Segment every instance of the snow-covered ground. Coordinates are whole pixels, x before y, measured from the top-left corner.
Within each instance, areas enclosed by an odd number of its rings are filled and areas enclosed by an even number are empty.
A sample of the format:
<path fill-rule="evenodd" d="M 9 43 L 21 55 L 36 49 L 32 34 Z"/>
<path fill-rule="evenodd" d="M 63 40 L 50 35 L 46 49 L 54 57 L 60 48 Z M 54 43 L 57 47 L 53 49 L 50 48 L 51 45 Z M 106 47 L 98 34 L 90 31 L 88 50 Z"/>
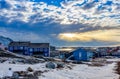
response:
<path fill-rule="evenodd" d="M 29 67 L 33 68 L 35 70 L 39 70 L 43 71 L 45 70 L 49 70 L 49 71 L 42 74 L 39 78 L 40 79 L 118 79 L 119 75 L 116 74 L 114 70 L 116 63 L 114 62 L 113 63 L 105 65 L 106 66 L 101 66 L 97 67 L 93 66 L 89 66 L 84 64 L 73 64 L 75 65 L 71 68 L 73 69 L 70 69 L 66 67 L 62 69 L 47 69 L 45 66 L 46 63 L 41 63 L 32 65 L 26 64 L 17 64 L 1 63 L 0 66 L 0 77 L 6 76 L 7 74 L 8 69 L 11 68 L 12 68 L 13 71 L 24 71 Z M 117 61 L 120 59 L 108 59 L 108 61 L 115 61 L 115 60 Z"/>
<path fill-rule="evenodd" d="M 115 64 L 116 63 L 114 63 L 101 67 L 92 67 L 85 65 L 76 65 L 75 68 L 74 66 L 72 70 L 65 69 L 61 70 L 57 71 L 59 70 L 51 70 L 50 72 L 44 73 L 41 77 L 40 75 L 40 79 L 118 79 L 118 75 L 114 73 L 114 69 L 113 71 Z"/>
<path fill-rule="evenodd" d="M 45 65 L 45 63 L 33 64 L 35 65 L 26 64 L 22 65 L 24 64 L 13 64 L 3 63 L 5 64 L 1 63 L 0 66 L 0 77 L 8 76 L 7 75 L 9 67 L 10 68 L 12 68 L 12 71 L 26 71 L 28 67 L 30 67 L 35 70 L 39 70 L 43 71 L 46 70 Z"/>

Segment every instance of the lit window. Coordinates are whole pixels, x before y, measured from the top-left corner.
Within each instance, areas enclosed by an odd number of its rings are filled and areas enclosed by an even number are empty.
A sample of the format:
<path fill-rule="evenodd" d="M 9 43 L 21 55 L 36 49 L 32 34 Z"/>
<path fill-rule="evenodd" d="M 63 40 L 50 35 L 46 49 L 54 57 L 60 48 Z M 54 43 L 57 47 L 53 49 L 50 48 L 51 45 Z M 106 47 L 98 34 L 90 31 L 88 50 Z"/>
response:
<path fill-rule="evenodd" d="M 31 48 L 28 50 L 31 52 L 34 50 Z"/>
<path fill-rule="evenodd" d="M 81 57 L 81 52 L 79 52 L 79 57 Z"/>
<path fill-rule="evenodd" d="M 23 47 L 20 47 L 21 50 L 23 50 Z"/>

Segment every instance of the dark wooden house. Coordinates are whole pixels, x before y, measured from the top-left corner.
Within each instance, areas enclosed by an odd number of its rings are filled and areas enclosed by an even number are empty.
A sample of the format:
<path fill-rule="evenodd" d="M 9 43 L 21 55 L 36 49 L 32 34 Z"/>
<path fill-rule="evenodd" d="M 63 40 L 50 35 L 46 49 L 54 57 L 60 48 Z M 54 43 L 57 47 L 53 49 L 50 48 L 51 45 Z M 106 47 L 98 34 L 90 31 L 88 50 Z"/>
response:
<path fill-rule="evenodd" d="M 17 42 L 13 41 L 15 42 L 11 42 L 8 47 L 8 50 L 15 53 L 26 55 L 31 55 L 29 56 L 34 55 L 39 55 L 48 57 L 50 54 L 50 48 L 49 43 L 38 43 L 24 42 Z"/>

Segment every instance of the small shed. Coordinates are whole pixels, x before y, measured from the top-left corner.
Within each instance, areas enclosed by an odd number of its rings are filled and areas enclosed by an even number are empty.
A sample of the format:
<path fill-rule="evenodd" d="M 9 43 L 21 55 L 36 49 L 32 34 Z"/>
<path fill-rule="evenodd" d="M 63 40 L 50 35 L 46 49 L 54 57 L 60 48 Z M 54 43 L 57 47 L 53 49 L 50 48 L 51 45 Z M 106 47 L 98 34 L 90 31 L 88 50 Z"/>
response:
<path fill-rule="evenodd" d="M 73 51 L 71 57 L 70 55 L 69 59 L 72 58 L 73 60 L 80 61 L 88 61 L 93 58 L 93 52 L 89 50 L 82 48 L 78 48 L 80 49 L 77 49 Z"/>

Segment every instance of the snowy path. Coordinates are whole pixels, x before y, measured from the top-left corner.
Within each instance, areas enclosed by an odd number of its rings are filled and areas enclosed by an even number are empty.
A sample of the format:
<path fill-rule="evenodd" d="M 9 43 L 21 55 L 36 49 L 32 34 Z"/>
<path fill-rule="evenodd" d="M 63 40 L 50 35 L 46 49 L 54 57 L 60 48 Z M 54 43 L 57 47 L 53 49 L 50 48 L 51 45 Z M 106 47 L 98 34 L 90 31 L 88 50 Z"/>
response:
<path fill-rule="evenodd" d="M 46 73 L 42 74 L 44 75 L 39 78 L 40 79 L 118 79 L 118 75 L 114 73 L 114 70 L 113 70 L 115 66 L 115 63 L 112 64 L 111 64 L 101 67 L 90 67 L 86 65 L 77 65 L 71 70 L 66 69 L 64 70 L 58 70 L 60 71 L 55 70 L 51 70 L 51 72 Z"/>

